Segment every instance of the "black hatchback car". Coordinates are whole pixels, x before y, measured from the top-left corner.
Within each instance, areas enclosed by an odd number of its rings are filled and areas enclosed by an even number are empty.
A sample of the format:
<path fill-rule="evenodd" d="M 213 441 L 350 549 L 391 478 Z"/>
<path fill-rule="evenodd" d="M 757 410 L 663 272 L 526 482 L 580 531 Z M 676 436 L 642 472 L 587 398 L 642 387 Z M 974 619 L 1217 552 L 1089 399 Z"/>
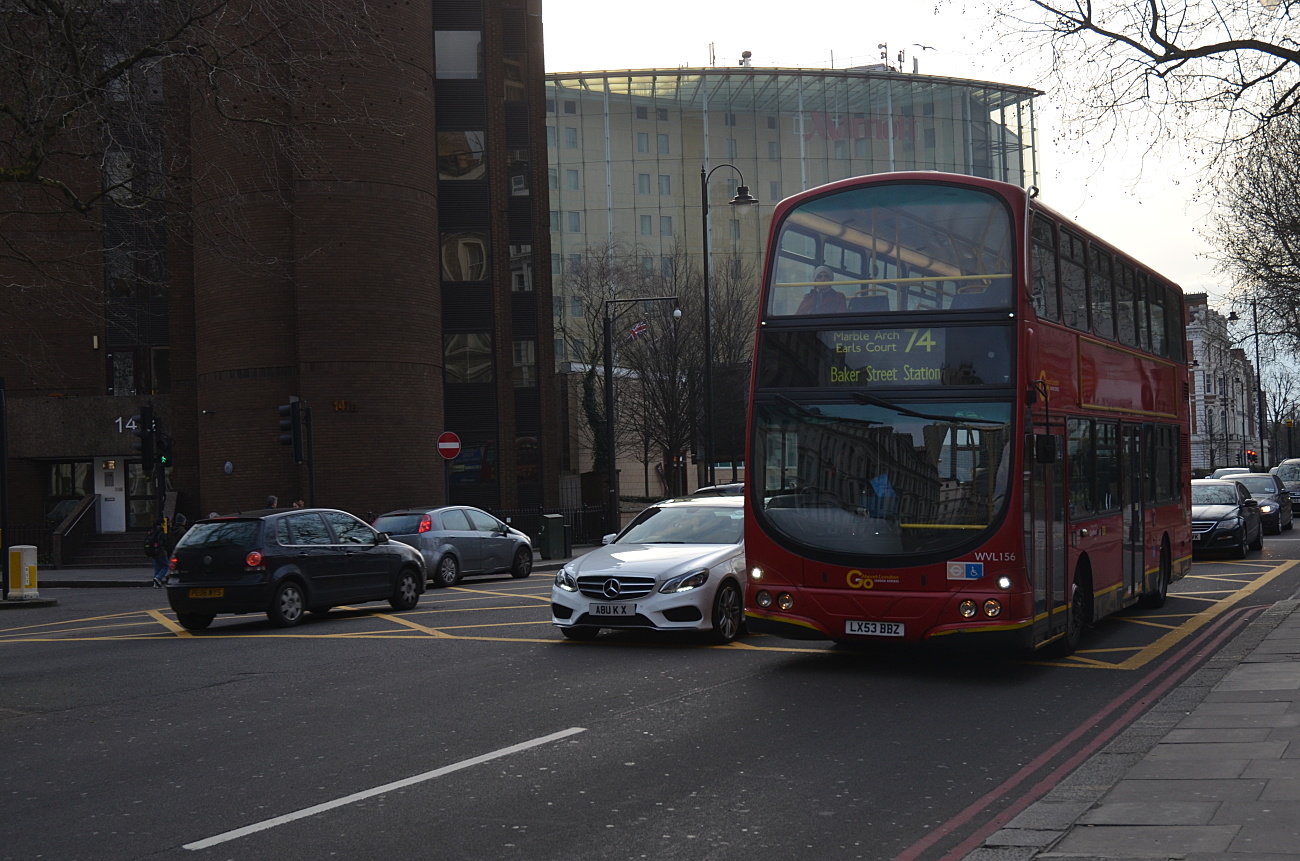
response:
<path fill-rule="evenodd" d="M 397 611 L 414 608 L 425 589 L 425 573 L 421 554 L 345 512 L 331 509 L 278 509 L 199 520 L 188 529 L 173 551 L 166 583 L 168 600 L 181 625 L 188 630 L 205 630 L 218 613 L 265 613 L 274 625 L 285 627 L 300 623 L 305 612 L 322 613 L 338 605 L 385 600 Z"/>

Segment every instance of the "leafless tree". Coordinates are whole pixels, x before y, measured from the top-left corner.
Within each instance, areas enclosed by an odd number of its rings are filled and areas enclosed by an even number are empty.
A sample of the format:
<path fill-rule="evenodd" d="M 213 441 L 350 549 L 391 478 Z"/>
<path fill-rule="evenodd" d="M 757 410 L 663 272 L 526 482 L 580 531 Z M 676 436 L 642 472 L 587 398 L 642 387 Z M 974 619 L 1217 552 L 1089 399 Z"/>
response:
<path fill-rule="evenodd" d="M 1288 363 L 1276 362 L 1268 364 L 1260 376 L 1266 403 L 1266 428 L 1272 439 L 1271 452 L 1275 463 L 1282 459 L 1297 456 L 1292 447 L 1295 443 L 1294 426 L 1288 427 L 1285 422 L 1295 420 L 1300 404 L 1300 368 Z"/>
<path fill-rule="evenodd" d="M 1273 119 L 1295 113 L 1300 102 L 1300 46 L 1294 38 L 1297 0 L 1024 0 L 1002 8 L 998 15 L 1002 31 L 1012 34 L 1018 54 L 1033 56 L 1024 43 L 1047 50 L 1051 77 L 1073 107 L 1069 117 L 1073 125 L 1091 134 L 1134 119 L 1157 134 L 1151 145 L 1174 138 L 1216 144 L 1241 139 Z"/>
<path fill-rule="evenodd" d="M 1254 137 L 1242 154 L 1231 160 L 1218 183 L 1216 229 L 1211 236 L 1219 248 L 1221 265 L 1234 281 L 1234 308 L 1253 329 L 1255 317 L 1267 342 L 1275 339 L 1282 347 L 1300 348 L 1300 203 L 1295 190 L 1300 187 L 1300 116 L 1282 118 Z"/>

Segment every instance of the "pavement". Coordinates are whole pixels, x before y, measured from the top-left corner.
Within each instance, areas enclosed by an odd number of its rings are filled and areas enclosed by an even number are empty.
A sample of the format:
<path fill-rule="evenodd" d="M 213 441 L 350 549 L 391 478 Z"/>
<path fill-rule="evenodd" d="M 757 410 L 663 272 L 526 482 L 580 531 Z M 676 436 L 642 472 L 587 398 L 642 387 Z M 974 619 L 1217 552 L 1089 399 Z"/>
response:
<path fill-rule="evenodd" d="M 1276 861 L 1300 858 L 1300 601 L 1294 598 L 1272 605 L 1112 741 L 965 856 L 964 861 L 1093 861 L 1125 859 Z M 41 601 L 53 601 L 45 591 L 74 587 L 150 586 L 151 565 L 122 569 L 68 569 L 37 572 Z M 569 558 L 535 561 L 534 572 L 551 572 L 592 547 L 574 547 Z M 0 602 L 4 605 L 42 606 L 32 600 Z"/>

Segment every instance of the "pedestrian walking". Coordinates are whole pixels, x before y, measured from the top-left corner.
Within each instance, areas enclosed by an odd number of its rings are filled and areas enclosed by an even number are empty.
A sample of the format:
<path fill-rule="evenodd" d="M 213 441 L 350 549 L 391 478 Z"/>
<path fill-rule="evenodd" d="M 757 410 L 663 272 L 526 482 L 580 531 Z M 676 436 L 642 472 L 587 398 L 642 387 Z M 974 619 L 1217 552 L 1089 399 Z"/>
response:
<path fill-rule="evenodd" d="M 269 495 L 266 500 L 265 507 L 267 509 L 276 509 L 278 506 L 278 497 L 274 495 Z"/>
<path fill-rule="evenodd" d="M 158 519 L 146 535 L 144 546 L 145 554 L 154 561 L 153 582 L 154 588 L 161 588 L 167 575 L 170 555 L 167 545 L 167 536 L 163 520 Z"/>

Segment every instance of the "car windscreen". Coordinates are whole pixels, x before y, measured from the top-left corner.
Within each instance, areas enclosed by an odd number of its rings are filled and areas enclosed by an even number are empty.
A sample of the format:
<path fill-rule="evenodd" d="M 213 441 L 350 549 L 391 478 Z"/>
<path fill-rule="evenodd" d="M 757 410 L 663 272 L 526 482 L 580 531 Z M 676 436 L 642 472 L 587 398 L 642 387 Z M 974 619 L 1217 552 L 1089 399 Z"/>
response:
<path fill-rule="evenodd" d="M 1192 505 L 1234 505 L 1238 503 L 1237 493 L 1232 487 L 1209 485 L 1192 485 Z"/>
<path fill-rule="evenodd" d="M 1276 475 L 1285 482 L 1300 482 L 1300 463 L 1283 463 L 1278 468 Z"/>
<path fill-rule="evenodd" d="M 1268 494 L 1277 492 L 1277 486 L 1274 477 L 1270 475 L 1258 475 L 1254 476 L 1242 475 L 1240 476 L 1234 476 L 1234 480 L 1244 485 L 1253 495 L 1258 494 Z"/>
<path fill-rule="evenodd" d="M 393 535 L 400 535 L 417 534 L 420 530 L 420 525 L 427 515 L 420 513 L 405 513 L 379 516 L 374 522 L 373 526 L 375 530 Z"/>
<path fill-rule="evenodd" d="M 195 524 L 184 534 L 176 549 L 220 548 L 235 547 L 245 551 L 259 547 L 261 520 L 222 520 L 220 521 L 203 521 Z"/>
<path fill-rule="evenodd" d="M 735 506 L 722 507 L 704 506 L 655 507 L 644 510 L 615 542 L 621 544 L 637 543 L 652 544 L 739 544 L 743 537 L 743 509 Z"/>

